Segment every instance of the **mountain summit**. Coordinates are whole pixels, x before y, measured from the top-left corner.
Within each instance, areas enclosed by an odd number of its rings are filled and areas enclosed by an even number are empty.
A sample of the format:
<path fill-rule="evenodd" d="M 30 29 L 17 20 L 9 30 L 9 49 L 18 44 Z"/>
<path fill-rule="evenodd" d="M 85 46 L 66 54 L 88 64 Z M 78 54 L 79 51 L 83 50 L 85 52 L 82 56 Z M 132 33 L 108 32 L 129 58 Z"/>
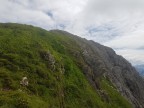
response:
<path fill-rule="evenodd" d="M 1 23 L 0 26 L 0 107 L 3 108 L 133 108 L 144 108 L 144 80 L 126 59 L 118 55 L 110 48 L 99 44 L 93 41 L 89 41 L 64 31 L 56 30 L 47 31 L 40 28 L 35 27 L 27 25 L 6 23 Z"/>

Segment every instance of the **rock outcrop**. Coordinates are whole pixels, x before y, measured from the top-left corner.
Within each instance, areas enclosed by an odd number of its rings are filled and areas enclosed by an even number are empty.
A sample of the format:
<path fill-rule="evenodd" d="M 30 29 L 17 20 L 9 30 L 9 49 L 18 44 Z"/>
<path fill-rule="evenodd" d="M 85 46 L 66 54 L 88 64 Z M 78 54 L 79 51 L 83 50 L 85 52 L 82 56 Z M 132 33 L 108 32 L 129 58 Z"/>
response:
<path fill-rule="evenodd" d="M 27 77 L 23 77 L 21 81 L 20 82 L 21 85 L 24 86 L 28 86 L 29 82 L 28 84 L 28 78 Z"/>

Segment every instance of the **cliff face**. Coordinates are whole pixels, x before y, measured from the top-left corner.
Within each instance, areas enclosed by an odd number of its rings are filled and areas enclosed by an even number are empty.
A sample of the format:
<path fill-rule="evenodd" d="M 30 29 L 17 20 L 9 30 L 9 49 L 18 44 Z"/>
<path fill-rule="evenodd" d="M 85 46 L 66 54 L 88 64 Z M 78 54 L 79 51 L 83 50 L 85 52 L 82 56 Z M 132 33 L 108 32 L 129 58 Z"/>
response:
<path fill-rule="evenodd" d="M 76 54 L 78 59 L 83 59 L 85 63 L 85 66 L 81 65 L 81 69 L 82 68 L 84 73 L 87 77 L 93 86 L 97 89 L 101 89 L 99 82 L 97 79 L 101 76 L 103 76 L 105 77 L 112 82 L 112 84 L 116 87 L 117 91 L 121 93 L 121 95 L 127 98 L 133 105 L 133 107 L 138 108 L 143 108 L 144 106 L 144 80 L 139 74 L 133 66 L 125 59 L 123 57 L 116 54 L 113 49 L 110 48 L 99 44 L 93 41 L 88 41 L 84 39 L 79 38 L 71 35 L 74 40 L 75 38 L 75 40 L 81 49 L 81 52 L 80 52 Z M 62 33 L 66 35 L 68 33 L 61 31 L 54 31 Z"/>
<path fill-rule="evenodd" d="M 132 65 L 126 60 L 122 57 L 118 55 L 116 55 L 114 51 L 111 48 L 105 47 L 96 43 L 91 41 L 90 43 L 89 41 L 90 46 L 92 47 L 95 52 L 94 54 L 97 55 L 99 54 L 99 58 L 103 59 L 101 60 L 104 62 L 100 64 L 103 66 L 108 70 L 104 73 L 106 77 L 108 77 L 113 84 L 114 84 L 118 91 L 130 101 L 132 101 L 131 102 L 135 108 L 143 108 L 144 106 L 144 80 L 142 78 Z M 96 72 L 95 69 L 94 72 Z"/>
<path fill-rule="evenodd" d="M 43 108 L 132 108 L 132 106 L 135 108 L 144 108 L 144 81 L 139 75 L 136 70 L 132 67 L 130 63 L 122 57 L 118 55 L 110 48 L 101 45 L 95 42 L 84 39 L 63 31 L 57 30 L 48 31 L 38 28 L 32 26 L 17 24 L 7 24 L 0 24 L 0 107 L 9 108 L 39 108 L 43 106 Z"/>

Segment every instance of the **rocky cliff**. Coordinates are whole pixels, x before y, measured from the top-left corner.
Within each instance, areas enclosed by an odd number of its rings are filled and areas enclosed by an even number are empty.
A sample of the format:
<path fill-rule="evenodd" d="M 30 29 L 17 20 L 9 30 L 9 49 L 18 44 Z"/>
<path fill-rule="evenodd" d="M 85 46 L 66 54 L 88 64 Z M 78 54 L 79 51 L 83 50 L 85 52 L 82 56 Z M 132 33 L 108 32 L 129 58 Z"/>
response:
<path fill-rule="evenodd" d="M 87 77 L 93 86 L 95 86 L 96 89 L 101 89 L 98 79 L 100 75 L 105 77 L 112 82 L 112 84 L 117 88 L 115 89 L 119 92 L 131 102 L 135 108 L 143 108 L 144 106 L 144 80 L 139 74 L 136 70 L 126 59 L 121 56 L 116 54 L 114 50 L 108 47 L 101 45 L 100 44 L 93 41 L 88 41 L 85 39 L 80 38 L 71 34 L 70 33 L 69 36 L 70 36 L 74 39 L 81 49 L 82 52 L 74 52 L 77 54 L 75 54 L 78 59 L 83 59 L 85 63 L 85 66 L 81 65 L 84 73 Z M 56 30 L 55 32 L 59 32 L 65 35 L 67 35 L 69 34 L 65 32 Z"/>

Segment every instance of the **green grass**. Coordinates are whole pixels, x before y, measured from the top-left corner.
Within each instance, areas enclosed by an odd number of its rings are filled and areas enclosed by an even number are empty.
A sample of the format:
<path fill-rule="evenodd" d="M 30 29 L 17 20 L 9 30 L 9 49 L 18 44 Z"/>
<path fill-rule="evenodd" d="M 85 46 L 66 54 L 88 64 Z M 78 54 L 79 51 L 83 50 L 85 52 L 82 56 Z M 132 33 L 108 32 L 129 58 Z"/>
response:
<path fill-rule="evenodd" d="M 94 89 L 90 84 L 80 68 L 79 69 L 78 62 L 84 65 L 84 61 L 81 59 L 77 60 L 74 55 L 76 51 L 80 52 L 80 49 L 74 40 L 70 37 L 60 33 L 54 33 L 46 31 L 42 29 L 30 26 L 18 24 L 0 24 L 0 108 L 131 108 L 131 105 L 114 89 L 113 89 L 106 85 L 109 84 L 107 80 L 102 80 L 101 85 L 103 90 L 105 90 L 108 94 L 109 102 L 104 100 L 97 90 Z M 49 61 L 43 57 L 46 52 L 50 52 L 52 56 L 55 60 L 55 69 L 50 65 Z M 25 76 L 28 77 L 29 85 L 26 87 L 21 86 L 20 83 L 21 79 Z"/>

